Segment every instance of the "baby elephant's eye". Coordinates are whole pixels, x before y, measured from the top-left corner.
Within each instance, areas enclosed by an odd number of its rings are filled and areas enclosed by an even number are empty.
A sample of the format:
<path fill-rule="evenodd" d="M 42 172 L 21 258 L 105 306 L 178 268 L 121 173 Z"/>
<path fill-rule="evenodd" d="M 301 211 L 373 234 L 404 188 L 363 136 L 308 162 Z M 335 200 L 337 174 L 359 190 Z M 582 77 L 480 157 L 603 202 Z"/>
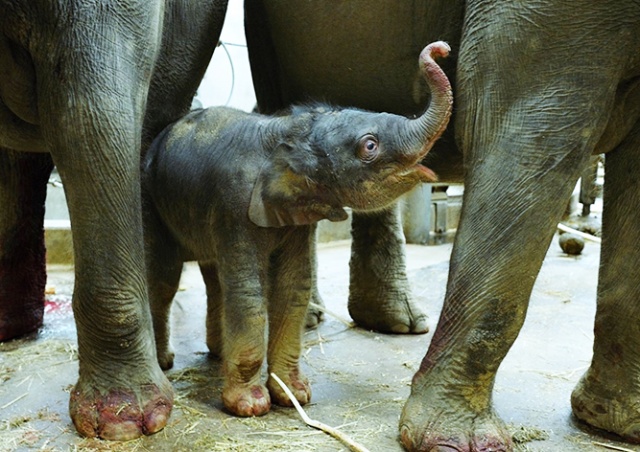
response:
<path fill-rule="evenodd" d="M 364 136 L 359 140 L 358 151 L 358 158 L 365 163 L 369 163 L 373 161 L 378 157 L 379 153 L 379 146 L 377 138 L 374 136 L 369 134 Z"/>

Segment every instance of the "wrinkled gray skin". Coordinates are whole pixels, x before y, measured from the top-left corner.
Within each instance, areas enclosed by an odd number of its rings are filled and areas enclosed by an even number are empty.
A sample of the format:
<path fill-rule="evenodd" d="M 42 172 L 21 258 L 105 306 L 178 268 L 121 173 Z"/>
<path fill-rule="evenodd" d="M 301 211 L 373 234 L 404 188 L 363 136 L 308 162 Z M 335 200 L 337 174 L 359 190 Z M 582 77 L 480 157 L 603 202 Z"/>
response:
<path fill-rule="evenodd" d="M 198 261 L 206 283 L 208 299 L 207 343 L 212 354 L 223 357 L 224 381 L 222 397 L 226 409 L 239 416 L 265 415 L 273 401 L 280 405 L 291 405 L 289 398 L 270 376 L 265 386 L 261 381 L 262 362 L 266 354 L 270 374 L 275 373 L 285 382 L 302 405 L 312 397 L 309 383 L 298 367 L 304 323 L 312 289 L 316 221 L 326 219 L 337 222 L 347 218 L 344 206 L 363 213 L 388 209 L 395 199 L 419 183 L 434 181 L 434 173 L 419 163 L 448 124 L 452 99 L 448 80 L 430 57 L 424 68 L 433 72 L 429 81 L 439 94 L 421 117 L 411 120 L 397 115 L 325 107 L 296 107 L 289 114 L 271 117 L 220 107 L 194 111 L 161 133 L 147 154 L 142 167 L 143 206 L 147 247 L 149 293 L 159 362 L 163 369 L 172 367 L 174 354 L 169 343 L 169 316 L 171 303 L 179 284 L 183 261 Z M 436 43 L 424 50 L 446 55 L 444 43 Z M 269 341 L 264 341 L 267 322 Z"/>
<path fill-rule="evenodd" d="M 0 0 L 0 221 L 0 340 L 7 340 L 36 330 L 42 322 L 45 275 L 43 230 L 44 200 L 47 182 L 53 163 L 57 166 L 64 185 L 73 231 L 76 273 L 73 306 L 78 335 L 79 380 L 71 392 L 70 413 L 80 435 L 122 440 L 158 431 L 165 426 L 172 407 L 172 389 L 157 363 L 145 281 L 139 171 L 140 152 L 164 127 L 186 113 L 215 46 L 223 21 L 227 0 L 207 0 L 195 3 L 184 0 L 148 1 L 102 1 Z"/>
<path fill-rule="evenodd" d="M 638 329 L 640 286 L 635 276 L 640 265 L 640 122 L 640 2 L 549 1 L 525 2 L 500 1 L 434 2 L 356 1 L 332 4 L 292 1 L 247 1 L 247 34 L 260 107 L 265 110 L 309 97 L 403 113 L 411 111 L 423 90 L 415 87 L 413 70 L 406 64 L 412 48 L 436 38 L 450 42 L 457 66 L 444 69 L 455 83 L 456 108 L 453 126 L 429 155 L 426 163 L 445 181 L 455 179 L 459 161 L 449 163 L 443 148 L 456 146 L 464 155 L 465 202 L 451 260 L 445 303 L 432 342 L 414 380 L 400 423 L 401 440 L 408 450 L 511 450 L 513 446 L 502 422 L 492 409 L 491 396 L 497 370 L 520 330 L 537 273 L 576 180 L 592 154 L 607 152 L 601 258 L 593 362 L 572 395 L 573 414 L 591 425 L 620 435 L 630 442 L 640 442 L 640 333 Z M 393 247 L 379 235 L 367 234 L 371 248 L 355 234 L 361 228 L 378 229 L 380 224 L 397 224 L 390 214 L 373 219 L 359 219 L 354 229 L 352 293 L 385 292 L 393 284 L 374 284 L 358 270 L 384 252 L 397 256 L 394 276 L 404 278 L 400 247 Z M 386 299 L 388 305 L 405 307 L 404 298 Z M 265 56 L 278 62 L 270 69 L 260 64 Z M 358 307 L 374 306 L 374 299 L 366 299 Z"/>

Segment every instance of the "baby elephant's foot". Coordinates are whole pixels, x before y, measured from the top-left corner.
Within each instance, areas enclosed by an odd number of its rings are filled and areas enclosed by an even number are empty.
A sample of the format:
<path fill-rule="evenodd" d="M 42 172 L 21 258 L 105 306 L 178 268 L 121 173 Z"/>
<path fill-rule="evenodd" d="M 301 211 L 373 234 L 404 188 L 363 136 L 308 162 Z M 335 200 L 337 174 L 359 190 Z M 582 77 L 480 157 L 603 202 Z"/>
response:
<path fill-rule="evenodd" d="M 306 317 L 305 324 L 306 328 L 311 329 L 316 328 L 322 321 L 324 317 L 324 313 L 318 307 L 310 305 L 307 312 Z M 322 307 L 325 305 L 317 305 Z"/>
<path fill-rule="evenodd" d="M 324 317 L 324 313 L 322 309 L 325 307 L 324 301 L 323 300 L 316 288 L 311 297 L 311 303 L 308 307 L 307 311 L 305 324 L 308 329 L 316 328 L 322 321 Z"/>
<path fill-rule="evenodd" d="M 640 394 L 637 388 L 632 384 L 624 386 L 614 379 L 607 379 L 605 383 L 600 383 L 590 376 L 589 370 L 582 378 L 572 393 L 571 402 L 574 415 L 582 421 L 594 427 L 617 434 L 629 442 L 640 443 Z"/>
<path fill-rule="evenodd" d="M 297 401 L 302 405 L 307 404 L 311 398 L 311 388 L 308 380 L 303 374 L 298 371 L 291 371 L 291 372 L 279 374 L 278 372 L 274 372 L 285 384 L 293 394 Z M 273 377 L 269 376 L 267 386 L 271 395 L 275 403 L 281 406 L 293 406 L 293 403 L 289 397 L 278 383 Z"/>
<path fill-rule="evenodd" d="M 264 385 L 258 384 L 236 384 L 234 385 L 226 384 L 223 390 L 222 397 L 225 408 L 233 414 L 238 416 L 247 417 L 264 415 L 270 410 L 271 402 L 269 393 Z"/>
<path fill-rule="evenodd" d="M 162 370 L 167 370 L 172 368 L 174 364 L 174 357 L 175 355 L 171 347 L 164 350 L 157 350 L 157 356 L 159 365 Z"/>

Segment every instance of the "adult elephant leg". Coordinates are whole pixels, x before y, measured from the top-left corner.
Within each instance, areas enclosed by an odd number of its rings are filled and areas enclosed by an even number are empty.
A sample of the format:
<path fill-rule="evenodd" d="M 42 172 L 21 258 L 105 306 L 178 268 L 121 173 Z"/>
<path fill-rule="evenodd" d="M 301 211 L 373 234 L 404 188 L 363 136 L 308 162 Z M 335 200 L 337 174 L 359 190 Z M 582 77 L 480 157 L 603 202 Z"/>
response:
<path fill-rule="evenodd" d="M 406 272 L 406 260 L 404 246 L 404 238 L 398 210 L 395 206 L 380 213 L 370 214 L 353 213 L 352 222 L 352 240 L 350 267 L 350 289 L 348 305 L 350 315 L 359 326 L 377 331 L 395 333 L 427 333 L 427 315 L 417 306 L 412 298 Z"/>
<path fill-rule="evenodd" d="M 640 265 L 640 210 L 640 182 L 637 177 L 640 166 L 640 125 L 636 125 L 634 132 L 614 151 L 606 155 L 606 179 L 604 192 L 603 235 L 599 276 L 597 312 L 595 322 L 594 354 L 591 365 L 573 392 L 571 400 L 574 414 L 580 419 L 595 427 L 615 433 L 634 443 L 640 443 L 640 349 L 640 331 L 638 327 L 638 319 L 640 315 L 640 280 L 637 276 Z"/>
<path fill-rule="evenodd" d="M 79 379 L 71 392 L 70 409 L 72 420 L 81 435 L 107 439 L 124 440 L 156 432 L 165 426 L 172 407 L 172 388 L 157 363 L 147 296 L 144 266 L 139 164 L 140 134 L 149 81 L 159 37 L 162 9 L 156 2 L 136 2 L 132 10 L 77 8 L 72 30 L 56 27 L 56 36 L 45 36 L 46 42 L 58 42 L 54 49 L 49 46 L 35 51 L 34 62 L 38 76 L 39 109 L 43 134 L 50 144 L 51 153 L 64 184 L 73 232 L 75 267 L 75 281 L 73 308 L 78 333 Z M 67 24 L 66 17 L 58 22 Z"/>
<path fill-rule="evenodd" d="M 446 298 L 432 342 L 413 380 L 411 394 L 403 410 L 400 425 L 402 441 L 407 449 L 423 451 L 441 450 L 498 451 L 511 450 L 511 440 L 502 422 L 493 410 L 491 396 L 497 369 L 517 336 L 524 320 L 533 284 L 564 208 L 564 204 L 577 180 L 579 164 L 574 161 L 575 169 L 563 168 L 562 177 L 552 177 L 544 184 L 517 169 L 519 163 L 503 154 L 498 158 L 487 157 L 485 167 L 473 170 L 468 179 L 461 225 L 458 231 L 451 260 Z M 501 163 L 514 170 L 498 181 L 493 175 Z M 507 142 L 496 143 L 502 150 L 509 146 Z"/>
<path fill-rule="evenodd" d="M 498 368 L 519 332 L 525 317 L 532 288 L 559 220 L 580 173 L 606 126 L 613 105 L 616 71 L 615 66 L 593 71 L 593 62 L 607 50 L 595 44 L 609 41 L 577 42 L 571 27 L 577 19 L 560 11 L 540 9 L 535 14 L 567 22 L 550 29 L 539 27 L 509 1 L 495 7 L 470 9 L 465 19 L 467 28 L 459 59 L 458 138 L 464 150 L 467 169 L 462 215 L 452 254 L 445 302 L 429 349 L 413 379 L 411 393 L 401 416 L 400 431 L 403 444 L 410 450 L 507 451 L 513 447 L 509 434 L 492 407 L 492 392 Z M 582 17 L 577 23 L 591 23 L 592 17 Z M 510 70 L 515 61 L 518 69 L 516 78 Z M 556 9 L 564 8 L 566 4 L 553 4 Z"/>
<path fill-rule="evenodd" d="M 8 340 L 34 331 L 42 325 L 44 309 L 44 291 L 46 279 L 44 232 L 43 225 L 47 182 L 53 166 L 50 156 L 46 154 L 17 152 L 0 150 L 0 207 L 2 213 L 0 217 L 0 341 Z"/>

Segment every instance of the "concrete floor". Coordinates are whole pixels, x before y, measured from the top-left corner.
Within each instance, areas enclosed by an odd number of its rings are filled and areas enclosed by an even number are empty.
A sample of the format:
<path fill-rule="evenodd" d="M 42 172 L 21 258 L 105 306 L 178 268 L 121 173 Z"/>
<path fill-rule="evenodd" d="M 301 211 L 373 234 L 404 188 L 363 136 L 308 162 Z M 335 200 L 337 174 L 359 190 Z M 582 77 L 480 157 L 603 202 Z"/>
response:
<path fill-rule="evenodd" d="M 240 419 L 223 412 L 220 397 L 220 364 L 208 358 L 204 337 L 205 290 L 196 266 L 187 264 L 173 311 L 175 366 L 168 374 L 176 389 L 176 405 L 167 428 L 154 436 L 120 444 L 78 438 L 66 412 L 70 387 L 76 380 L 77 364 L 75 330 L 70 309 L 73 275 L 71 267 L 50 266 L 49 282 L 52 293 L 48 298 L 44 328 L 35 336 L 0 345 L 0 451 L 65 450 L 252 451 L 276 450 L 305 451 L 340 451 L 348 448 L 327 435 L 305 426 L 294 409 L 276 408 L 261 418 Z M 640 451 L 640 447 L 622 443 L 581 426 L 570 416 L 569 393 L 590 362 L 599 246 L 588 242 L 582 256 L 570 258 L 562 253 L 555 238 L 535 286 L 525 327 L 500 369 L 495 388 L 495 407 L 517 437 L 542 438 L 518 444 L 521 451 L 597 451 L 606 449 Z M 402 451 L 397 440 L 397 422 L 410 388 L 410 380 L 428 346 L 431 335 L 384 335 L 346 326 L 330 316 L 315 330 L 307 332 L 303 368 L 312 382 L 313 398 L 306 412 L 313 418 L 337 427 L 372 451 Z M 408 269 L 415 299 L 428 311 L 434 328 L 445 290 L 451 244 L 435 246 L 408 245 Z M 347 304 L 349 242 L 343 241 L 319 246 L 319 286 L 329 310 L 348 319 Z"/>

